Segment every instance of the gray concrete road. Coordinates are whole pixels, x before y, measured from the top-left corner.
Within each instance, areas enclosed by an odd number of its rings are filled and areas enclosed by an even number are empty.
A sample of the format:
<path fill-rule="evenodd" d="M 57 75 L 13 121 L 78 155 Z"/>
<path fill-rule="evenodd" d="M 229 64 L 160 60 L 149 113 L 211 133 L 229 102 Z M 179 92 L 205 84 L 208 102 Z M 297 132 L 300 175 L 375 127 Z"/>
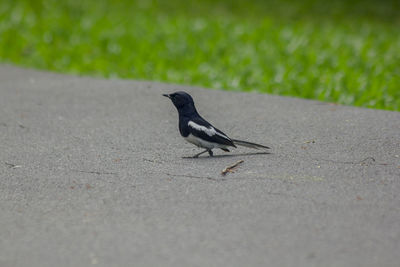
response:
<path fill-rule="evenodd" d="M 216 91 L 157 83 L 75 77 L 22 69 L 2 64 L 0 73 L 0 266 L 192 266 L 400 266 L 400 113 L 341 106 L 311 101 L 260 94 Z M 229 153 L 216 151 L 216 158 L 184 159 L 200 150 L 182 140 L 177 129 L 177 113 L 171 102 L 160 94 L 184 89 L 193 95 L 199 112 L 216 126 L 232 137 L 261 143 L 272 147 L 271 154 L 254 154 L 254 150 L 241 148 Z M 239 160 L 245 160 L 234 172 L 221 177 L 220 170 Z"/>

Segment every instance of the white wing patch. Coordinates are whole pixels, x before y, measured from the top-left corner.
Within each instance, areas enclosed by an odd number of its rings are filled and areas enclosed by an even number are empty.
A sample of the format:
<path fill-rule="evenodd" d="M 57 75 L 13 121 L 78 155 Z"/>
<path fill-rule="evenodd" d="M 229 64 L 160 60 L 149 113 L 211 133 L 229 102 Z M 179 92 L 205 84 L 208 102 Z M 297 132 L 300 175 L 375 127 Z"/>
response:
<path fill-rule="evenodd" d="M 231 140 L 230 138 L 218 132 L 211 126 L 208 128 L 204 126 L 198 124 L 192 121 L 189 121 L 187 125 L 197 130 L 204 132 L 209 136 L 218 135 L 226 139 Z"/>
<path fill-rule="evenodd" d="M 188 126 L 189 126 L 195 129 L 206 133 L 207 135 L 212 136 L 216 134 L 217 133 L 215 129 L 212 127 L 208 128 L 204 126 L 194 123 L 196 122 L 190 121 L 188 122 Z"/>

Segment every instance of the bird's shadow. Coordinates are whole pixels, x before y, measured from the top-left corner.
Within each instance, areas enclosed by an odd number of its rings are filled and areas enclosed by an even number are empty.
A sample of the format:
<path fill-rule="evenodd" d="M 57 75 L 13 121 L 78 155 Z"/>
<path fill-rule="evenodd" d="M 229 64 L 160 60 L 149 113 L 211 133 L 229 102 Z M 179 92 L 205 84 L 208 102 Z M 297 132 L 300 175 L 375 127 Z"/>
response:
<path fill-rule="evenodd" d="M 251 153 L 247 153 L 229 154 L 215 155 L 211 157 L 212 156 L 204 156 L 196 158 L 192 157 L 181 157 L 184 159 L 199 159 L 197 160 L 204 159 L 222 158 L 229 158 L 238 157 L 247 156 L 258 155 L 262 155 L 273 154 L 270 152 L 255 152 Z"/>

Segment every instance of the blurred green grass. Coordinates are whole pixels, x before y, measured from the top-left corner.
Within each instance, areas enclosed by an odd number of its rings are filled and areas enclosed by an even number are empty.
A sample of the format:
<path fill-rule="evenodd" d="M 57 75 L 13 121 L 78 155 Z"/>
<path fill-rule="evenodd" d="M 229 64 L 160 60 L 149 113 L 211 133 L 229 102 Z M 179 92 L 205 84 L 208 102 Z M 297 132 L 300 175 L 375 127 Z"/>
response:
<path fill-rule="evenodd" d="M 71 0 L 2 0 L 0 4 L 0 61 L 37 68 L 84 75 L 152 80 L 229 90 L 256 91 L 315 99 L 343 104 L 400 111 L 400 1 L 342 0 L 330 1 L 302 0 L 239 1 L 235 0 L 142 1 L 116 0 L 81 1 Z"/>

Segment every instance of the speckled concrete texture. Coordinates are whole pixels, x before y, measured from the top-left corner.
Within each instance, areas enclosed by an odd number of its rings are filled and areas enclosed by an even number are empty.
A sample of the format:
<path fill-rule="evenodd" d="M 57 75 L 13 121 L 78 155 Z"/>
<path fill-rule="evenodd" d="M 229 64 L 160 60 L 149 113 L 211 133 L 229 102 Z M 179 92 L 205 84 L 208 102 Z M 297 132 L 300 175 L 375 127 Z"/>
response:
<path fill-rule="evenodd" d="M 400 266 L 400 113 L 334 105 L 321 102 L 252 93 L 228 92 L 158 83 L 78 77 L 24 69 L 0 64 L 0 266 L 202 266 Z M 231 137 L 261 143 L 272 147 L 270 154 L 257 154 L 255 150 L 240 148 L 228 153 L 216 151 L 216 157 L 184 158 L 201 151 L 179 137 L 177 112 L 170 101 L 160 94 L 184 89 L 193 96 L 200 114 Z M 245 160 L 233 173 L 221 176 L 222 169 L 239 160 Z"/>

